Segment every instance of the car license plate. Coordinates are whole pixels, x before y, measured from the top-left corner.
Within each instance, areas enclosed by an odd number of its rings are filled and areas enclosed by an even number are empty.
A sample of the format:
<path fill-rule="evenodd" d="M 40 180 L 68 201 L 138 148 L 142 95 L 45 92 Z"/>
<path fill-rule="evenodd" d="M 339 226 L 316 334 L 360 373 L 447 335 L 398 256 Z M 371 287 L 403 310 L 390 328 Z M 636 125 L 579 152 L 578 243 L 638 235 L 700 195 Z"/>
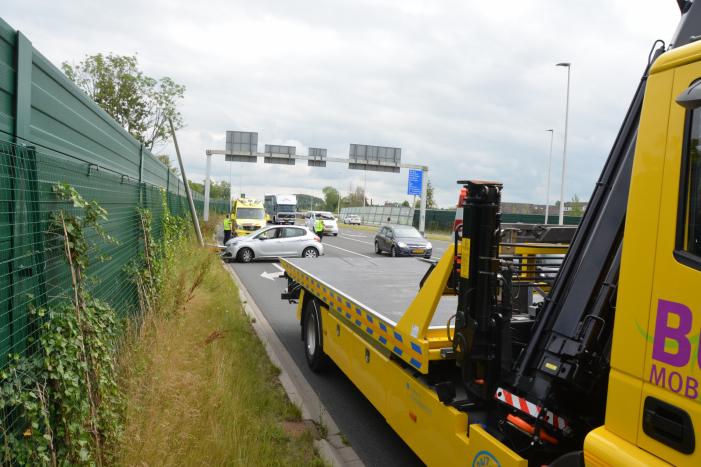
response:
<path fill-rule="evenodd" d="M 413 249 L 412 252 L 414 254 L 421 254 L 425 253 L 425 250 L 423 249 Z"/>

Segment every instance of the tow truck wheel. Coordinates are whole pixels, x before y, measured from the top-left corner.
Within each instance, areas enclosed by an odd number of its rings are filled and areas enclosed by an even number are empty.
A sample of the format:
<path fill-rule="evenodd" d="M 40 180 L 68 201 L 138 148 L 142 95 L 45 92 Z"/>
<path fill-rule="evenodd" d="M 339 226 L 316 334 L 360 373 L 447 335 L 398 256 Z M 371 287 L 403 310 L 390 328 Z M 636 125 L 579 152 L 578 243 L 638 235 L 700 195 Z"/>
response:
<path fill-rule="evenodd" d="M 253 252 L 252 250 L 248 248 L 243 248 L 245 249 L 240 250 L 237 256 L 239 261 L 245 263 L 250 263 L 254 257 Z"/>
<path fill-rule="evenodd" d="M 392 246 L 390 251 L 390 255 L 393 257 L 397 257 L 397 252 L 395 246 Z"/>
<path fill-rule="evenodd" d="M 321 332 L 321 319 L 318 304 L 315 300 L 310 300 L 306 303 L 303 325 L 303 336 L 306 359 L 310 368 L 314 372 L 320 372 L 324 370 L 328 367 L 329 361 L 328 357 L 323 351 L 323 344 Z"/>
<path fill-rule="evenodd" d="M 377 241 L 375 241 L 374 245 L 375 249 L 375 253 L 379 255 L 381 255 L 382 252 Z"/>

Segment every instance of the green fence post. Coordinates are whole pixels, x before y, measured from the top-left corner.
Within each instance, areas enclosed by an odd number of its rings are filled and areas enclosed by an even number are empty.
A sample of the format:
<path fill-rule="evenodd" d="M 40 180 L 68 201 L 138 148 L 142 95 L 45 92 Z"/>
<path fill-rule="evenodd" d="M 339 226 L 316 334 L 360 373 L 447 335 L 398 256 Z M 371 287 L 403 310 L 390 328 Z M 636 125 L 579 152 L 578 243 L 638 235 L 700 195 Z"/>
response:
<path fill-rule="evenodd" d="M 9 317 L 9 351 L 22 354 L 26 349 L 26 342 L 28 326 L 27 303 L 31 291 L 26 289 L 31 281 L 25 279 L 27 275 L 31 276 L 31 266 L 27 264 L 31 257 L 31 243 L 28 230 L 27 207 L 25 197 L 27 191 L 22 162 L 24 149 L 16 146 L 9 154 L 10 196 L 10 223 L 12 227 L 12 238 L 10 238 L 8 303 Z M 31 106 L 32 56 L 32 44 L 22 33 L 17 32 L 16 53 L 16 64 L 15 124 L 14 131 L 15 143 L 22 144 L 29 139 Z"/>

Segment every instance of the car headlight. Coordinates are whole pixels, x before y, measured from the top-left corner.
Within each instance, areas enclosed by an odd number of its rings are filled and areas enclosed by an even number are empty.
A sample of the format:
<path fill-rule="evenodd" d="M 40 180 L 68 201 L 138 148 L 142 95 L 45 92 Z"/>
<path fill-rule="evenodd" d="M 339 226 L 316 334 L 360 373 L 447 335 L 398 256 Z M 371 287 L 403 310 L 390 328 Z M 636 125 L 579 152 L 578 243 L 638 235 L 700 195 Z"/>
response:
<path fill-rule="evenodd" d="M 430 242 L 426 244 L 425 248 L 428 249 L 432 249 L 432 245 Z"/>
<path fill-rule="evenodd" d="M 397 245 L 400 248 L 407 248 L 407 244 L 403 242 L 398 242 Z"/>

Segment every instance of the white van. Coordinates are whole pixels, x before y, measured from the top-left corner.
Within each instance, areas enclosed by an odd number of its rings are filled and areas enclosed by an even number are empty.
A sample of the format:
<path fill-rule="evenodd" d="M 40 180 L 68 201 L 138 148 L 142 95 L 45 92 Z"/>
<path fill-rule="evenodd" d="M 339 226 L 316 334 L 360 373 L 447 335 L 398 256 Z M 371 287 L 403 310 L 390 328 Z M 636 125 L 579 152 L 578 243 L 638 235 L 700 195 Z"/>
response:
<path fill-rule="evenodd" d="M 315 221 L 319 218 L 324 222 L 324 234 L 337 236 L 339 231 L 336 219 L 332 213 L 327 211 L 309 211 L 305 213 L 305 224 L 311 231 L 315 231 L 314 228 Z"/>

